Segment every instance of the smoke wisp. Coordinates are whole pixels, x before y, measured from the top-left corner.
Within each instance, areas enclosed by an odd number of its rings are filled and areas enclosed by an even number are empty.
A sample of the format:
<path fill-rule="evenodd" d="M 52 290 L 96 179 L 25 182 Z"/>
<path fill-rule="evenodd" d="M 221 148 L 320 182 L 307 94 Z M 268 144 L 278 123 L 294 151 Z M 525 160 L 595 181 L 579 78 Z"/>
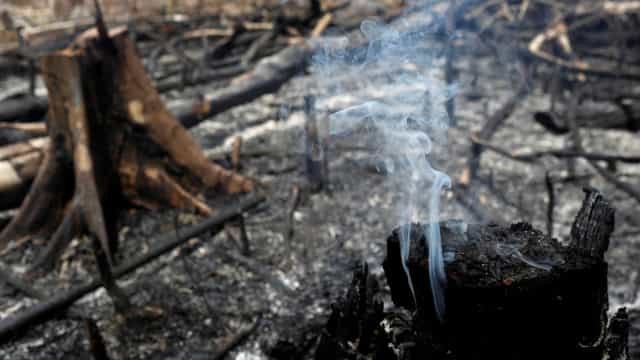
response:
<path fill-rule="evenodd" d="M 328 118 L 330 136 L 344 138 L 368 137 L 374 146 L 370 152 L 382 166 L 397 201 L 391 215 L 398 224 L 409 224 L 417 220 L 428 220 L 426 233 L 429 263 L 429 275 L 436 315 L 442 320 L 444 316 L 446 280 L 439 225 L 440 195 L 443 188 L 450 186 L 450 179 L 446 174 L 433 168 L 429 156 L 434 146 L 445 146 L 445 131 L 449 122 L 445 104 L 455 94 L 455 87 L 443 82 L 443 43 L 438 34 L 436 16 L 423 6 L 413 6 L 401 19 L 390 24 L 367 20 L 362 23 L 360 29 L 365 45 L 354 45 L 345 37 L 335 37 L 323 45 L 314 57 L 312 72 L 319 82 L 325 83 L 333 99 L 340 99 L 337 104 L 323 103 L 321 96 L 317 102 L 332 114 Z M 413 285 L 406 265 L 410 247 L 410 225 L 401 233 L 401 255 L 404 268 L 412 293 Z"/>

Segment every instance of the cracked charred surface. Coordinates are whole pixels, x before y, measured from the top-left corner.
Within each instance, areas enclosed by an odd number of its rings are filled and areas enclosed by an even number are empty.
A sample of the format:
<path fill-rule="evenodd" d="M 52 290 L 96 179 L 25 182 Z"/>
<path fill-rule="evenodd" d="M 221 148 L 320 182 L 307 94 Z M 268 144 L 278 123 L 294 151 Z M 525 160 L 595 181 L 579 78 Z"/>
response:
<path fill-rule="evenodd" d="M 441 223 L 444 250 L 448 258 L 446 266 L 448 281 L 446 293 L 447 312 L 443 324 L 435 316 L 429 282 L 425 226 L 418 224 L 406 225 L 395 230 L 387 241 L 387 256 L 383 264 L 395 306 L 382 312 L 383 295 L 376 280 L 369 277 L 367 266 L 354 272 L 354 279 L 345 296 L 336 302 L 316 354 L 317 359 L 460 359 L 511 359 L 572 358 L 601 360 L 606 352 L 619 355 L 625 351 L 628 322 L 624 310 L 617 315 L 607 331 L 607 265 L 602 258 L 578 251 L 572 246 L 563 246 L 526 223 L 517 223 L 508 227 L 495 225 L 464 225 L 458 222 Z M 400 257 L 400 234 L 409 231 L 411 241 L 407 265 L 415 293 L 415 302 Z"/>

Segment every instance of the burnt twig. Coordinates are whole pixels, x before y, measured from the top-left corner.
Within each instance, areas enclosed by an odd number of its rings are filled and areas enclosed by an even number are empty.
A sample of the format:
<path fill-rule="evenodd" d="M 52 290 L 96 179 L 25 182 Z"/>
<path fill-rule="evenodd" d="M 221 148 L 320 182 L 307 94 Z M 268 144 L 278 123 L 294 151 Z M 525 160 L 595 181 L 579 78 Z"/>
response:
<path fill-rule="evenodd" d="M 287 203 L 287 208 L 285 228 L 283 234 L 285 239 L 285 243 L 289 244 L 294 234 L 294 214 L 300 202 L 300 188 L 298 184 L 294 184 L 291 189 L 289 199 Z"/>
<path fill-rule="evenodd" d="M 524 80 L 520 87 L 506 103 L 489 118 L 477 136 L 480 138 L 490 140 L 498 129 L 510 116 L 525 95 L 527 90 L 526 83 Z M 461 181 L 468 184 L 471 180 L 476 177 L 479 168 L 481 155 L 484 149 L 480 144 L 472 144 L 471 149 L 471 154 L 465 173 Z"/>
<path fill-rule="evenodd" d="M 258 328 L 261 320 L 261 316 L 258 316 L 250 325 L 241 330 L 236 334 L 232 337 L 227 339 L 221 347 L 217 354 L 212 357 L 212 360 L 220 360 L 224 359 L 229 352 L 239 345 Z"/>
<path fill-rule="evenodd" d="M 636 201 L 640 202 L 640 188 L 637 187 L 620 180 L 614 175 L 610 173 L 605 169 L 600 166 L 594 161 L 589 161 L 590 165 L 607 181 L 614 185 L 620 190 L 633 197 Z"/>
<path fill-rule="evenodd" d="M 231 162 L 233 170 L 237 171 L 240 170 L 241 166 L 241 156 L 242 146 L 243 140 L 241 136 L 236 136 L 233 140 L 232 146 L 231 157 Z"/>
<path fill-rule="evenodd" d="M 327 165 L 326 142 L 319 126 L 314 107 L 315 99 L 313 96 L 305 96 L 304 100 L 305 104 L 304 108 L 306 117 L 304 129 L 305 131 L 305 156 L 306 174 L 312 192 L 323 190 L 327 184 Z"/>
<path fill-rule="evenodd" d="M 89 350 L 94 360 L 109 360 L 110 358 L 106 349 L 103 338 L 98 327 L 93 319 L 87 317 L 84 321 L 84 326 L 86 335 L 89 340 Z"/>
<path fill-rule="evenodd" d="M 248 256 L 251 254 L 251 248 L 248 236 L 246 229 L 244 217 L 241 213 L 235 220 L 235 224 L 230 223 L 225 226 L 224 231 L 227 238 L 237 244 L 241 247 L 240 249 L 243 255 Z M 238 236 L 234 236 L 232 229 L 236 228 L 238 232 Z"/>
<path fill-rule="evenodd" d="M 553 236 L 554 214 L 555 200 L 554 183 L 548 170 L 545 174 L 545 183 L 547 191 L 548 196 L 547 213 L 547 234 L 551 239 Z"/>

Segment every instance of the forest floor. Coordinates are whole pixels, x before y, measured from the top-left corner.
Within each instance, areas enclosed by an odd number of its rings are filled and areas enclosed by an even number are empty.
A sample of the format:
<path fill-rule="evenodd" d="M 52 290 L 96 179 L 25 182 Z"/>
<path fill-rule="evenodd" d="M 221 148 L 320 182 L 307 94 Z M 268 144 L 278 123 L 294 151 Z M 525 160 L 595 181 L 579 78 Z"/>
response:
<path fill-rule="evenodd" d="M 243 256 L 239 245 L 223 232 L 213 237 L 199 236 L 202 245 L 186 256 L 176 250 L 119 281 L 136 306 L 145 310 L 141 317 L 125 320 L 117 314 L 103 289 L 81 299 L 71 309 L 95 319 L 113 359 L 211 359 L 237 334 L 249 329 L 247 338 L 227 356 L 232 359 L 308 358 L 330 310 L 330 303 L 343 293 L 359 261 L 367 261 L 374 275 L 384 281 L 381 264 L 385 254 L 385 240 L 396 224 L 393 188 L 371 154 L 355 146 L 329 149 L 329 185 L 326 191 L 314 193 L 305 190 L 302 96 L 322 94 L 330 103 L 332 94 L 311 73 L 295 77 L 279 91 L 205 121 L 191 131 L 206 149 L 213 153 L 224 147 L 224 141 L 239 134 L 244 136 L 242 172 L 268 185 L 268 200 L 245 216 L 252 254 Z M 617 209 L 616 226 L 608 253 L 610 312 L 627 305 L 632 323 L 630 339 L 631 358 L 640 358 L 640 275 L 637 260 L 640 256 L 640 219 L 637 215 L 637 203 L 597 175 L 587 164 L 578 159 L 575 167 L 581 181 L 556 181 L 553 235 L 565 241 L 583 197 L 583 185 L 600 189 Z M 544 180 L 547 170 L 556 180 L 568 177 L 566 161 L 546 157 L 533 164 L 522 164 L 487 151 L 483 155 L 478 180 L 470 186 L 487 219 L 497 218 L 509 222 L 526 221 L 541 229 L 546 229 L 548 198 Z M 456 61 L 460 82 L 469 84 L 474 70 L 480 73 L 475 86 L 463 88 L 456 97 L 457 124 L 446 131 L 447 140 L 434 143 L 433 165 L 456 180 L 466 166 L 470 147 L 469 134 L 480 129 L 489 115 L 502 105 L 517 88 L 503 61 L 469 51 L 460 53 Z M 81 320 L 67 314 L 30 329 L 25 335 L 0 347 L 0 359 L 87 359 L 88 345 Z M 540 149 L 565 146 L 567 137 L 551 135 L 532 120 L 532 112 L 548 108 L 549 94 L 533 85 L 504 126 L 494 135 L 493 142 L 509 149 Z M 121 247 L 117 255 L 119 261 L 148 250 L 160 234 L 170 233 L 199 220 L 197 216 L 172 210 L 155 211 L 127 210 L 121 215 Z M 96 276 L 90 244 L 86 239 L 75 239 L 54 271 L 32 285 L 51 295 Z M 583 131 L 586 148 L 611 152 L 640 153 L 637 135 L 627 131 Z M 2 257 L 5 264 L 18 272 L 26 270 L 43 246 L 31 241 Z M 478 222 L 478 218 L 457 200 L 454 189 L 443 194 L 440 218 Z M 34 302 L 4 285 L 0 289 L 0 313 L 3 317 L 27 307 Z M 293 214 L 294 232 L 290 240 L 284 235 L 291 193 L 296 184 L 302 188 L 301 202 Z M 617 175 L 629 181 L 638 183 L 640 167 L 619 166 Z M 8 77 L 0 85 L 0 92 L 23 85 L 23 79 Z M 230 199 L 211 194 L 207 200 L 214 209 Z M 194 93 L 211 91 L 211 84 L 185 90 Z M 185 96 L 185 92 L 165 94 L 168 101 Z"/>

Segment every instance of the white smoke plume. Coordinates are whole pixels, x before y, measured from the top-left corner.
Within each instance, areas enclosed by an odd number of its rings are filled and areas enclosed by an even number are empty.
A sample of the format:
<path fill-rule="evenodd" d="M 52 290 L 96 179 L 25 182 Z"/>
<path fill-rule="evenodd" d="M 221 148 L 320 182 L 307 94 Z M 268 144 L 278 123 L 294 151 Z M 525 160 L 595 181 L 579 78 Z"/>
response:
<path fill-rule="evenodd" d="M 439 39 L 437 14 L 421 4 L 414 4 L 400 20 L 387 24 L 371 20 L 364 21 L 360 28 L 365 45 L 355 45 L 346 38 L 338 37 L 327 43 L 314 57 L 312 71 L 319 81 L 331 88 L 331 98 L 341 98 L 345 103 L 331 106 L 329 120 L 330 135 L 336 137 L 369 137 L 375 145 L 371 155 L 377 157 L 384 166 L 390 185 L 398 200 L 392 215 L 398 225 L 420 220 L 429 224 L 425 231 L 429 256 L 429 274 L 436 314 L 442 320 L 445 310 L 444 294 L 446 285 L 439 224 L 439 202 L 442 189 L 451 185 L 449 177 L 431 166 L 429 156 L 433 146 L 444 146 L 445 131 L 449 120 L 444 103 L 454 95 L 455 89 L 444 82 L 442 74 L 443 40 Z M 401 255 L 412 292 L 413 288 L 406 265 L 410 246 L 409 227 L 401 236 Z M 323 104 L 320 96 L 318 103 Z"/>

